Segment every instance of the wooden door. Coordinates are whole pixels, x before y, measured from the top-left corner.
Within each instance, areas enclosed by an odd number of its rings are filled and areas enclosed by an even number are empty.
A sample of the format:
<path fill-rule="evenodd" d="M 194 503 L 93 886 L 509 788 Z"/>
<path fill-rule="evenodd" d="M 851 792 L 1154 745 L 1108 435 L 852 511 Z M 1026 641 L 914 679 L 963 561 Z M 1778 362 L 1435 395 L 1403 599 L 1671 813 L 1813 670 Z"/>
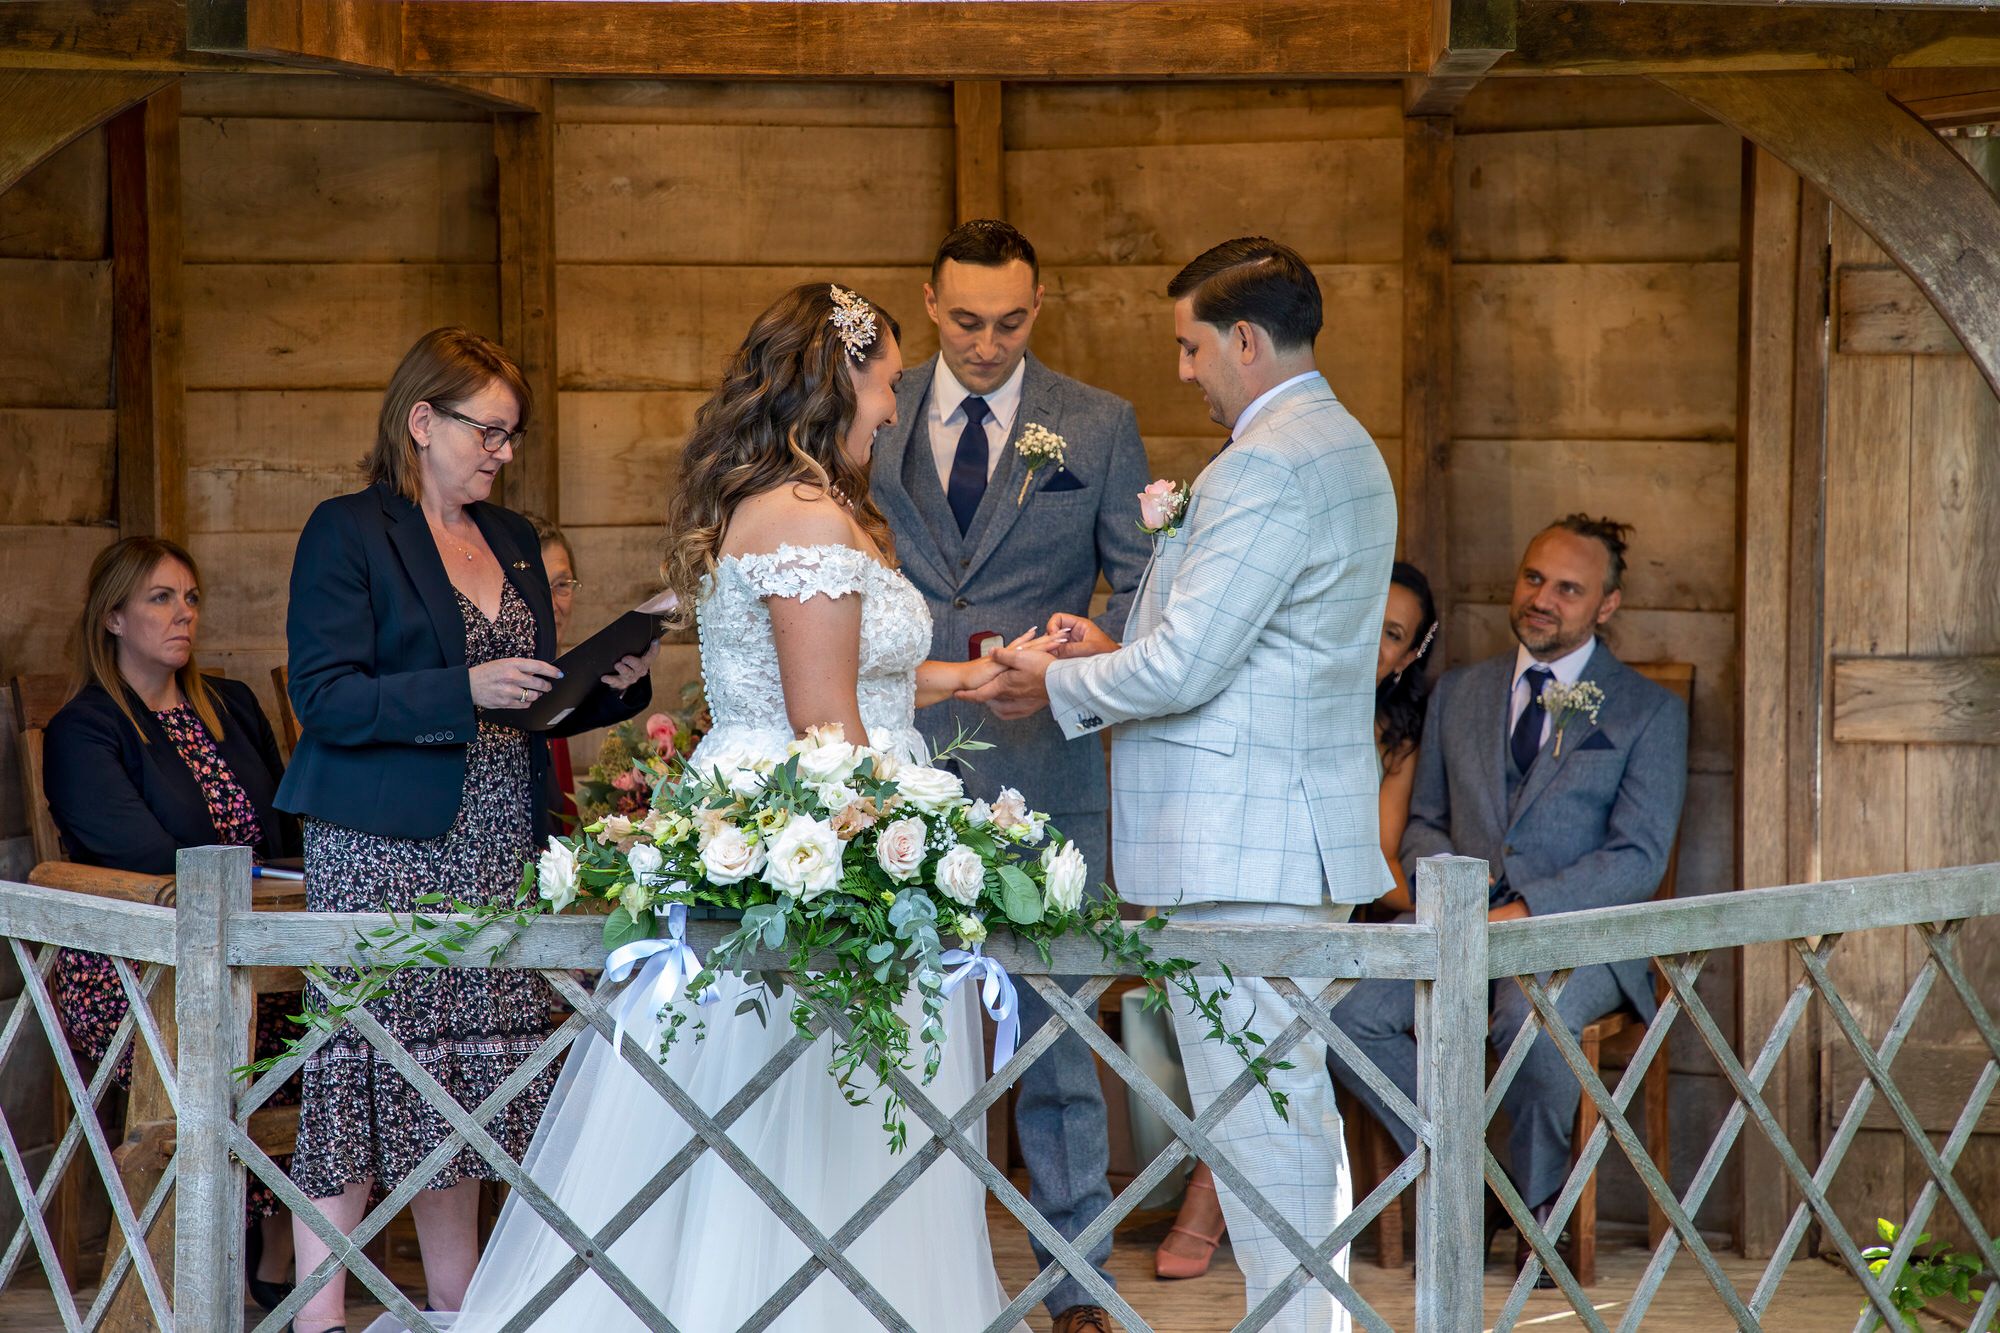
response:
<path fill-rule="evenodd" d="M 1827 879 L 2000 860 L 2000 404 L 1922 295 L 1852 221 L 1835 209 L 1828 250 L 1830 309 L 1825 408 L 1823 667 L 1827 698 L 1821 736 L 1817 876 Z M 1940 977 L 1890 1072 L 1935 1144 L 1951 1131 L 1987 1057 L 1960 1003 Z M 1900 1221 L 1930 1175 L 1879 1097 L 1837 1178 L 1831 1201 L 1853 1234 L 1870 1237 L 1878 1214 Z M 1833 973 L 1862 1026 L 1879 1043 L 1928 955 L 1920 933 L 1879 931 L 1841 941 Z M 1824 1149 L 1863 1077 L 1860 1062 L 1830 1019 L 1819 1021 L 1819 1145 Z M 2000 1213 L 2000 1107 L 1987 1112 L 1956 1173 L 1990 1230 Z M 1960 938 L 1960 955 L 1989 1007 L 2000 1001 L 2000 921 L 1970 923 Z M 1929 1227 L 1946 1239 L 1959 1234 L 1948 1207 L 1940 1205 Z"/>

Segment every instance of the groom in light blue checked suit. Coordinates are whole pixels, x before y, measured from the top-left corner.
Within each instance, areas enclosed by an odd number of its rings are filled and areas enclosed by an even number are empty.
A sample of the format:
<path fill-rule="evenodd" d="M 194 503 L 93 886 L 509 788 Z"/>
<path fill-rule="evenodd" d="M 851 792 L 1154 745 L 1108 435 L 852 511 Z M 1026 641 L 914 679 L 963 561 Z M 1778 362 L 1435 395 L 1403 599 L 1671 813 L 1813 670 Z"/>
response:
<path fill-rule="evenodd" d="M 1179 906 L 1176 921 L 1335 923 L 1392 885 L 1378 845 L 1378 768 L 1373 739 L 1374 671 L 1396 537 L 1396 498 L 1377 447 L 1314 368 L 1312 345 L 1322 323 L 1319 284 L 1295 251 L 1260 237 L 1220 244 L 1188 265 L 1172 282 L 1181 379 L 1200 385 L 1215 420 L 1232 428 L 1232 440 L 1195 482 L 1176 533 L 1160 533 L 1120 646 L 1087 620 L 1059 614 L 1051 624 L 1072 639 L 1061 655 L 1002 650 L 1009 672 L 976 694 L 1004 717 L 1045 703 L 1070 737 L 1113 728 L 1113 837 L 1120 895 L 1133 902 Z M 1308 1038 L 1270 1081 L 1289 1096 L 1288 1122 L 1255 1093 L 1223 1119 L 1215 1141 L 1262 1195 L 1313 1244 L 1323 1239 L 1351 1207 L 1351 1185 L 1322 1042 Z M 1296 1266 L 1291 1255 L 1218 1178 L 1229 1233 L 1251 1309 Z M 1203 1110 L 1242 1071 L 1240 1056 L 1207 1038 L 1205 1022 L 1177 1005 L 1175 1016 L 1193 1104 Z M 1266 981 L 1239 980 L 1223 1006 L 1228 1024 L 1274 1035 L 1292 1021 L 1292 1010 Z M 1348 1315 L 1320 1285 L 1310 1282 L 1267 1327 L 1302 1333 L 1348 1328 Z M 1312 995 L 1325 980 L 1296 979 Z"/>
<path fill-rule="evenodd" d="M 933 657 L 964 659 L 973 635 L 991 631 L 1010 639 L 1059 610 L 1087 613 L 1101 573 L 1111 590 L 1104 623 L 1121 626 L 1150 552 L 1139 526 L 1137 492 L 1146 484 L 1146 457 L 1130 404 L 1057 373 L 1027 352 L 1041 293 L 1032 245 L 1006 222 L 980 220 L 957 227 L 939 246 L 925 303 L 940 332 L 940 356 L 906 371 L 899 386 L 897 419 L 875 442 L 871 492 L 890 523 L 904 571 L 925 595 L 933 619 Z M 961 728 L 994 745 L 961 769 L 970 795 L 991 801 L 1005 787 L 1016 788 L 1082 851 L 1093 877 L 1107 870 L 1109 794 L 1102 748 L 1094 738 L 1070 740 L 1045 717 L 997 722 L 974 704 L 949 700 L 920 711 L 916 722 L 934 748 L 950 742 Z M 1069 1033 L 1032 1064 L 1018 1084 L 1016 1123 L 1034 1205 L 1067 1239 L 1079 1235 L 1110 1204 L 1106 1111 L 1093 1057 L 1081 1039 Z M 1109 1322 L 1082 1286 L 1066 1274 L 1045 1299 L 1059 1333 L 1077 1333 Z M 1032 467 L 1016 445 L 1029 424 L 1040 425 L 1065 440 L 1064 461 Z M 1020 990 L 1022 1033 L 1037 1031 L 1049 1018 L 1046 1001 L 1025 985 Z M 1108 1235 L 1088 1256 L 1104 1276 L 1111 1245 Z M 1049 1256 L 1032 1241 L 1042 1265 Z"/>

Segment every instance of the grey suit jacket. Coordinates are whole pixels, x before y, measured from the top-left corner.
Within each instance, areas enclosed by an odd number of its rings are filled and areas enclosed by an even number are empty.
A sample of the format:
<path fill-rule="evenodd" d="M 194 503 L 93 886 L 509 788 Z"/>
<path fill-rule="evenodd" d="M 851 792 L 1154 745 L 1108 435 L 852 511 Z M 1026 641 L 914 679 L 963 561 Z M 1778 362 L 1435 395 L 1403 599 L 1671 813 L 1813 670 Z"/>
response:
<path fill-rule="evenodd" d="M 1055 664 L 1047 675 L 1052 714 L 1070 736 L 1113 726 L 1114 854 L 1122 897 L 1141 903 L 1250 901 L 1305 904 L 1372 901 L 1393 883 L 1378 845 L 1379 779 L 1373 736 L 1374 674 L 1396 533 L 1396 502 L 1380 452 L 1322 378 L 1316 376 L 1277 395 L 1197 480 L 1177 536 L 1161 537 L 1119 651 Z"/>
<path fill-rule="evenodd" d="M 1682 807 L 1687 775 L 1687 710 L 1676 696 L 1628 668 L 1600 639 L 1580 679 L 1597 682 L 1605 697 L 1596 725 L 1583 714 L 1566 723 L 1559 756 L 1552 736 L 1512 799 L 1508 795 L 1509 700 L 1516 657 L 1512 652 L 1453 670 L 1441 679 L 1429 706 L 1401 855 L 1413 880 L 1415 859 L 1444 853 L 1484 858 L 1536 915 L 1642 902 L 1656 892 L 1668 864 Z M 1656 1004 L 1647 962 L 1638 959 L 1613 965 L 1621 990 L 1642 1017 L 1651 1018 Z"/>
<path fill-rule="evenodd" d="M 1086 615 L 1101 572 L 1112 590 L 1101 624 L 1115 636 L 1121 629 L 1149 553 L 1149 539 L 1138 526 L 1138 493 L 1149 481 L 1143 444 L 1130 403 L 1053 371 L 1030 354 L 1026 360 L 1020 409 L 973 523 L 962 535 L 950 513 L 930 448 L 928 411 L 936 358 L 907 370 L 898 391 L 898 423 L 877 438 L 871 469 L 871 492 L 890 523 L 903 571 L 925 596 L 933 618 L 933 658 L 963 661 L 971 635 L 992 630 L 1012 638 L 1058 612 Z M 980 706 L 948 700 L 919 712 L 916 723 L 934 747 L 949 742 L 962 727 L 995 747 L 970 756 L 965 778 L 972 794 L 989 798 L 1003 786 L 1019 788 L 1036 808 L 1053 813 L 1090 813 L 1108 808 L 1108 788 L 1101 746 L 1094 740 L 1070 742 L 1045 713 L 1007 723 Z M 1028 423 L 1039 424 L 1065 438 L 1065 482 L 1047 464 L 1038 469 L 1024 502 L 1017 503 L 1027 469 L 1013 443 Z"/>

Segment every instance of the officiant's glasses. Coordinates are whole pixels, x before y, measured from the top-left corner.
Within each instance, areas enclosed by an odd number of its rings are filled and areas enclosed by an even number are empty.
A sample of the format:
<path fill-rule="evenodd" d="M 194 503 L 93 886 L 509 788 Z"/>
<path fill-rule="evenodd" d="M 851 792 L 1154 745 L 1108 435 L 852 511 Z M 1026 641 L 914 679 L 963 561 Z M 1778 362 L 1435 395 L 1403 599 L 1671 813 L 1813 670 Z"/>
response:
<path fill-rule="evenodd" d="M 430 402 L 432 410 L 479 431 L 481 447 L 489 454 L 493 454 L 508 446 L 518 446 L 525 433 L 523 429 L 508 430 L 479 421 L 435 402 Z"/>

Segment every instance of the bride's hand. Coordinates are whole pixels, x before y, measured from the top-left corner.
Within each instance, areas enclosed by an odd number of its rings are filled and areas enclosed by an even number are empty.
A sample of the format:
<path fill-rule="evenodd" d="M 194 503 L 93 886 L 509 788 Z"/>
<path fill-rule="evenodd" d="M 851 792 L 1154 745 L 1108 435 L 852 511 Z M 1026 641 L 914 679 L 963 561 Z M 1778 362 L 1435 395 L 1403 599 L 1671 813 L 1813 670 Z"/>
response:
<path fill-rule="evenodd" d="M 992 655 L 970 660 L 962 664 L 961 679 L 958 689 L 964 691 L 978 690 L 1002 674 L 1005 669 Z M 1052 652 L 1064 641 L 1061 634 L 1052 634 L 1029 630 L 1018 636 L 1006 645 L 1007 649 L 1046 652 Z"/>

